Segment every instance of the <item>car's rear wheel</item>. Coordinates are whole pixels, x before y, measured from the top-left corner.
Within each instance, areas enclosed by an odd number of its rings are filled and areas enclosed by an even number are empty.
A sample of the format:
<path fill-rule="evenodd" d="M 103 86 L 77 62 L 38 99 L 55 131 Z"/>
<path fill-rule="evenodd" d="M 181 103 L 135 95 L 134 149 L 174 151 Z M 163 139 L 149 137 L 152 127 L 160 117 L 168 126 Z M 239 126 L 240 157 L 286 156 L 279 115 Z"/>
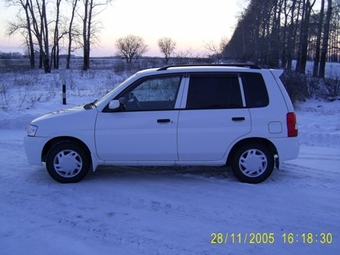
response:
<path fill-rule="evenodd" d="M 237 148 L 232 156 L 231 161 L 231 167 L 234 174 L 241 182 L 252 183 L 258 183 L 262 182 L 268 178 L 271 174 L 274 168 L 274 156 L 271 152 L 266 146 L 262 144 L 255 144 L 245 144 Z"/>
<path fill-rule="evenodd" d="M 87 174 L 90 168 L 90 156 L 86 149 L 78 143 L 73 141 L 63 141 L 65 142 L 60 142 L 53 145 L 47 155 L 46 160 L 46 167 L 48 172 L 52 178 L 59 182 L 64 183 L 70 183 L 77 182 L 83 179 Z"/>

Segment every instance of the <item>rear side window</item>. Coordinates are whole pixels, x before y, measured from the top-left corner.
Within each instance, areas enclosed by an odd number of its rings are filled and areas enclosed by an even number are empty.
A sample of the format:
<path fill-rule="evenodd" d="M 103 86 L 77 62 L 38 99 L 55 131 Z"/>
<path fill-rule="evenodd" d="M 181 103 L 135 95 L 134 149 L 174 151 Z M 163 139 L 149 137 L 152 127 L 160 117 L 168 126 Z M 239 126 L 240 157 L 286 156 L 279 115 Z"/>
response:
<path fill-rule="evenodd" d="M 190 78 L 188 94 L 186 109 L 215 109 L 236 108 L 240 108 L 243 106 L 241 93 L 237 74 L 213 74 L 191 74 Z"/>
<path fill-rule="evenodd" d="M 249 108 L 266 107 L 269 103 L 269 99 L 268 94 L 264 80 L 261 73 L 241 73 L 242 81 L 243 84 L 246 101 L 247 107 Z"/>

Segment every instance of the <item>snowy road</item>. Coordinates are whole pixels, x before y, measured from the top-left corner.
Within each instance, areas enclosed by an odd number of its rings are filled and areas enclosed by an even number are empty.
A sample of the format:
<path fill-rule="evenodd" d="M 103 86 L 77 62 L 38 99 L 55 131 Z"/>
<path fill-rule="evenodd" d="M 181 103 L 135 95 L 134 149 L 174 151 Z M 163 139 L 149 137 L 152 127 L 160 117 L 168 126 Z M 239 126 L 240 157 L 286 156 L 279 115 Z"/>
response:
<path fill-rule="evenodd" d="M 221 168 L 182 169 L 178 168 L 102 168 L 90 174 L 81 183 L 62 185 L 51 179 L 43 167 L 27 165 L 22 142 L 25 131 L 21 130 L 0 129 L 0 160 L 1 164 L 0 179 L 0 254 L 10 255 L 31 254 L 148 254 L 222 254 L 340 254 L 340 168 L 340 148 L 306 145 L 302 145 L 299 159 L 284 163 L 281 170 L 274 171 L 273 175 L 264 183 L 256 185 L 239 183 L 230 173 Z M 222 244 L 210 244 L 215 241 Z"/>

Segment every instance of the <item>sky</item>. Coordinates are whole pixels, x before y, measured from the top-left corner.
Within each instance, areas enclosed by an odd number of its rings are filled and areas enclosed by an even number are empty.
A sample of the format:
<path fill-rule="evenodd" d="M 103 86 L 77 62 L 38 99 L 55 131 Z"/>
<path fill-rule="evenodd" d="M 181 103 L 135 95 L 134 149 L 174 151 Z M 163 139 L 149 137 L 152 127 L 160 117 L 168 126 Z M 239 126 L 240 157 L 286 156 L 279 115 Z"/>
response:
<path fill-rule="evenodd" d="M 99 44 L 92 48 L 91 56 L 110 56 L 115 55 L 116 50 L 114 45 L 117 39 L 131 34 L 142 37 L 150 49 L 144 55 L 153 56 L 157 56 L 161 54 L 157 45 L 157 40 L 162 37 L 171 37 L 176 43 L 176 52 L 179 53 L 190 50 L 191 54 L 195 56 L 202 54 L 206 51 L 206 44 L 213 42 L 218 45 L 222 38 L 230 38 L 237 23 L 237 18 L 240 13 L 247 5 L 247 1 L 243 0 L 211 0 L 207 1 L 187 0 L 114 0 L 110 6 L 103 12 L 98 17 L 102 24 Z M 18 10 L 14 7 L 5 7 L 4 0 L 0 0 L 0 51 L 6 52 L 11 51 L 23 52 L 22 40 L 19 35 L 11 37 L 6 36 L 6 25 L 7 21 L 15 19 L 15 15 Z"/>

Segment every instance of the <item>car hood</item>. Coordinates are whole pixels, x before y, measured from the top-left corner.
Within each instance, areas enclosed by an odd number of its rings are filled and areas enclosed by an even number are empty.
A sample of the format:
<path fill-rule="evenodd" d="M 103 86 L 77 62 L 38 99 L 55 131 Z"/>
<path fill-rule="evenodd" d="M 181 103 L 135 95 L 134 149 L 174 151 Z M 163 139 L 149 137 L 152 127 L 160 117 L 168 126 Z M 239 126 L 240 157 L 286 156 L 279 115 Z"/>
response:
<path fill-rule="evenodd" d="M 71 108 L 53 111 L 35 119 L 30 123 L 37 126 L 37 131 L 36 136 L 53 137 L 62 136 L 66 134 L 70 136 L 76 137 L 80 134 L 89 133 L 94 133 L 95 120 L 98 112 L 96 108 L 94 108 L 87 110 L 82 106 L 78 106 Z"/>
<path fill-rule="evenodd" d="M 86 111 L 83 106 L 78 106 L 70 108 L 69 108 L 57 110 L 47 113 L 33 120 L 32 123 L 34 123 L 38 122 L 52 118 L 60 117 L 62 116 L 69 115 L 73 115 L 80 112 Z"/>

